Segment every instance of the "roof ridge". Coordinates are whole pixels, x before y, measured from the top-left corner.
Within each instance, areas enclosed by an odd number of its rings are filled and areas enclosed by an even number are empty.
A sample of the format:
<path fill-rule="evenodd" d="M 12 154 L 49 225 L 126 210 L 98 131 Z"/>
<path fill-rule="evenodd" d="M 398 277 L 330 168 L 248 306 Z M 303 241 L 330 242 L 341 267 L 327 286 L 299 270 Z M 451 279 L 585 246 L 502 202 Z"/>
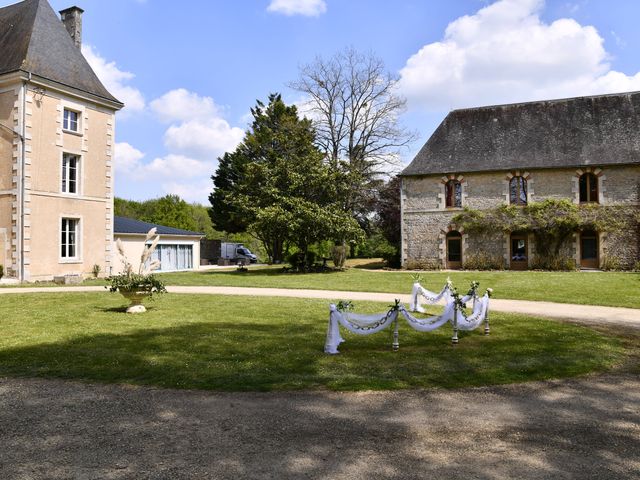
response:
<path fill-rule="evenodd" d="M 198 232 L 181 228 L 164 225 L 157 223 L 149 222 L 133 218 L 116 215 L 114 217 L 114 233 L 119 234 L 145 234 L 152 228 L 157 228 L 159 235 L 175 235 L 179 236 L 183 235 L 188 236 L 204 236 L 204 232 Z M 133 231 L 132 227 L 126 228 L 126 224 L 130 225 L 133 224 L 141 227 L 145 230 Z"/>
<path fill-rule="evenodd" d="M 38 4 L 34 10 L 31 23 L 31 27 L 29 31 L 27 42 L 27 51 L 25 52 L 25 56 L 21 63 L 22 68 L 26 62 L 29 55 L 29 50 L 31 47 L 31 37 L 33 36 L 33 32 L 37 16 L 38 16 L 38 11 L 41 6 L 40 0 L 24 0 L 23 4 L 24 3 L 30 2 Z"/>
<path fill-rule="evenodd" d="M 442 174 L 461 172 L 504 171 L 519 169 L 569 168 L 583 166 L 640 165 L 640 92 L 625 92 L 616 94 L 608 94 L 467 109 L 450 112 L 415 156 L 413 160 L 402 172 L 401 176 Z"/>
<path fill-rule="evenodd" d="M 0 8 L 0 27 L 4 26 L 2 20 L 6 21 L 5 25 L 9 28 L 4 32 L 0 31 L 0 45 L 6 37 L 10 37 L 17 29 L 24 38 L 23 43 L 14 47 L 14 52 L 8 52 L 4 49 L 3 54 L 8 55 L 5 58 L 5 63 L 0 65 L 0 74 L 8 73 L 19 70 L 23 67 L 26 61 L 39 5 L 39 0 L 23 0 Z M 14 53 L 19 50 L 24 50 L 19 52 L 21 60 L 17 63 L 15 58 L 7 61 L 6 59 L 11 57 L 11 53 Z M 34 9 L 32 4 L 36 4 Z M 28 33 L 24 31 L 28 29 Z M 27 13 L 31 14 L 28 17 Z"/>
<path fill-rule="evenodd" d="M 35 26 L 40 10 L 42 7 L 42 0 L 24 0 L 24 3 L 28 2 L 32 2 L 37 5 L 34 10 L 34 14 L 32 18 L 32 23 L 31 27 L 29 31 L 29 36 L 27 40 L 27 51 L 25 52 L 25 56 L 21 64 L 21 69 L 26 68 L 26 64 L 30 57 L 30 52 L 33 47 L 32 39 Z"/>
<path fill-rule="evenodd" d="M 536 104 L 559 103 L 573 100 L 588 99 L 593 99 L 638 94 L 640 90 L 633 91 L 626 91 L 622 92 L 577 96 L 558 98 L 534 100 L 528 101 L 516 102 L 500 104 L 494 104 L 472 107 L 465 107 L 451 110 L 450 113 L 471 111 L 486 110 L 494 108 L 520 106 Z"/>
<path fill-rule="evenodd" d="M 7 74 L 11 72 L 23 72 L 71 89 L 80 95 L 87 94 L 101 103 L 106 101 L 107 105 L 115 110 L 122 108 L 123 104 L 110 93 L 101 81 L 81 51 L 72 39 L 59 16 L 53 9 L 47 0 L 23 0 L 23 1 L 0 9 L 0 74 Z"/>

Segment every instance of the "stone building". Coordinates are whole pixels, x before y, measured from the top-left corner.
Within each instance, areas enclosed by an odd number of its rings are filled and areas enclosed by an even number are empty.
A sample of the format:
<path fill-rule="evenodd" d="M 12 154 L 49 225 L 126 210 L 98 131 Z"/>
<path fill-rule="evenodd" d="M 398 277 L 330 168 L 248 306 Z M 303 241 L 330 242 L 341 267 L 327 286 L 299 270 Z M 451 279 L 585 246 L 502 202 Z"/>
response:
<path fill-rule="evenodd" d="M 73 7 L 62 11 L 60 19 L 45 0 L 26 0 L 0 9 L 0 264 L 4 266 L 5 274 L 23 281 L 49 279 L 55 275 L 77 274 L 86 275 L 98 264 L 102 272 L 110 272 L 112 257 L 113 223 L 113 160 L 115 112 L 124 106 L 106 90 L 81 53 L 82 9 Z"/>
<path fill-rule="evenodd" d="M 640 92 L 513 104 L 456 110 L 449 113 L 412 162 L 401 174 L 402 262 L 405 267 L 440 268 L 462 268 L 469 259 L 483 255 L 509 269 L 527 269 L 535 265 L 536 253 L 532 234 L 525 232 L 504 232 L 499 229 L 484 235 L 467 233 L 451 219 L 466 207 L 478 210 L 490 209 L 503 204 L 524 205 L 548 199 L 568 199 L 577 204 L 596 204 L 602 206 L 623 205 L 632 216 L 640 210 Z M 636 226 L 622 231 L 601 232 L 590 230 L 577 231 L 564 247 L 565 255 L 581 268 L 599 268 L 606 258 L 622 268 L 632 268 L 640 259 L 639 234 Z"/>

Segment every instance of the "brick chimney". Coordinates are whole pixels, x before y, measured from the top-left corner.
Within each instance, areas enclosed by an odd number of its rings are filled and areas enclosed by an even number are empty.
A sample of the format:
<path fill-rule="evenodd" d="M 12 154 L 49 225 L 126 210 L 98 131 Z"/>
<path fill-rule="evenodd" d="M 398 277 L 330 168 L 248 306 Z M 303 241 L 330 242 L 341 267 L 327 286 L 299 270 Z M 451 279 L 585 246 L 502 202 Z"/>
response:
<path fill-rule="evenodd" d="M 74 6 L 60 11 L 61 19 L 67 30 L 75 43 L 76 47 L 81 48 L 82 40 L 82 15 L 84 10 L 76 6 Z"/>

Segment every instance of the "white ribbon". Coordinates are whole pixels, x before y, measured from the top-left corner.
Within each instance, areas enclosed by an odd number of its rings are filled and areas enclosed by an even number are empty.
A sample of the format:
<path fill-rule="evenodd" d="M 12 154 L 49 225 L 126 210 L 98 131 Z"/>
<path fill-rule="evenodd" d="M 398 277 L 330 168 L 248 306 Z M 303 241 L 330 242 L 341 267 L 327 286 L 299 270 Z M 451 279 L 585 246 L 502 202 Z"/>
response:
<path fill-rule="evenodd" d="M 425 309 L 421 305 L 421 299 L 423 299 L 429 304 L 435 304 L 444 298 L 446 304 L 450 303 L 451 299 L 449 283 L 445 284 L 440 293 L 435 293 L 423 288 L 418 282 L 414 282 L 412 290 L 410 304 L 410 311 L 415 312 L 425 313 Z"/>
<path fill-rule="evenodd" d="M 354 334 L 365 335 L 376 333 L 386 328 L 394 322 L 400 312 L 411 327 L 417 331 L 426 332 L 434 331 L 447 323 L 454 325 L 454 315 L 456 316 L 458 329 L 465 331 L 475 330 L 486 318 L 489 306 L 489 298 L 488 293 L 481 298 L 469 295 L 462 298 L 463 303 L 473 299 L 474 303 L 472 313 L 466 317 L 460 309 L 456 310 L 453 298 L 447 293 L 448 285 L 438 294 L 429 295 L 432 299 L 445 297 L 449 299 L 442 314 L 437 316 L 431 316 L 423 319 L 414 317 L 402 306 L 398 309 L 392 309 L 385 313 L 367 315 L 355 314 L 338 310 L 335 304 L 330 304 L 330 313 L 324 352 L 330 354 L 337 354 L 339 345 L 345 340 L 340 336 L 339 324 Z M 414 284 L 414 292 L 416 289 L 418 284 Z"/>
<path fill-rule="evenodd" d="M 398 315 L 398 310 L 393 309 L 383 314 L 363 315 L 353 314 L 339 311 L 335 305 L 331 303 L 329 321 L 325 346 L 324 353 L 335 354 L 339 353 L 337 348 L 344 340 L 341 336 L 339 330 L 339 325 L 356 334 L 365 335 L 376 333 L 386 328 L 396 320 Z"/>

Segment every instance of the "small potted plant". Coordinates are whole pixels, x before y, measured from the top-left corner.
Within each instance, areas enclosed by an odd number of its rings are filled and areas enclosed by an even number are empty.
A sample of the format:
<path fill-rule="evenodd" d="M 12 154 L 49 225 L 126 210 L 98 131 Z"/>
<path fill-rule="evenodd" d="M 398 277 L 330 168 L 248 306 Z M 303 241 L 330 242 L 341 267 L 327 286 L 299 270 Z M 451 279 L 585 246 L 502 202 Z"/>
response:
<path fill-rule="evenodd" d="M 112 292 L 118 292 L 128 300 L 130 304 L 126 311 L 128 313 L 142 313 L 147 310 L 142 303 L 145 298 L 150 298 L 155 294 L 161 294 L 166 292 L 166 288 L 162 282 L 154 276 L 152 272 L 160 268 L 160 260 L 149 261 L 160 239 L 159 235 L 156 234 L 156 227 L 147 232 L 137 274 L 135 273 L 132 265 L 128 260 L 125 253 L 123 244 L 119 238 L 116 242 L 116 247 L 123 265 L 123 272 L 117 275 L 112 275 L 107 279 L 110 283 L 109 290 Z M 151 241 L 150 245 L 146 244 Z"/>

